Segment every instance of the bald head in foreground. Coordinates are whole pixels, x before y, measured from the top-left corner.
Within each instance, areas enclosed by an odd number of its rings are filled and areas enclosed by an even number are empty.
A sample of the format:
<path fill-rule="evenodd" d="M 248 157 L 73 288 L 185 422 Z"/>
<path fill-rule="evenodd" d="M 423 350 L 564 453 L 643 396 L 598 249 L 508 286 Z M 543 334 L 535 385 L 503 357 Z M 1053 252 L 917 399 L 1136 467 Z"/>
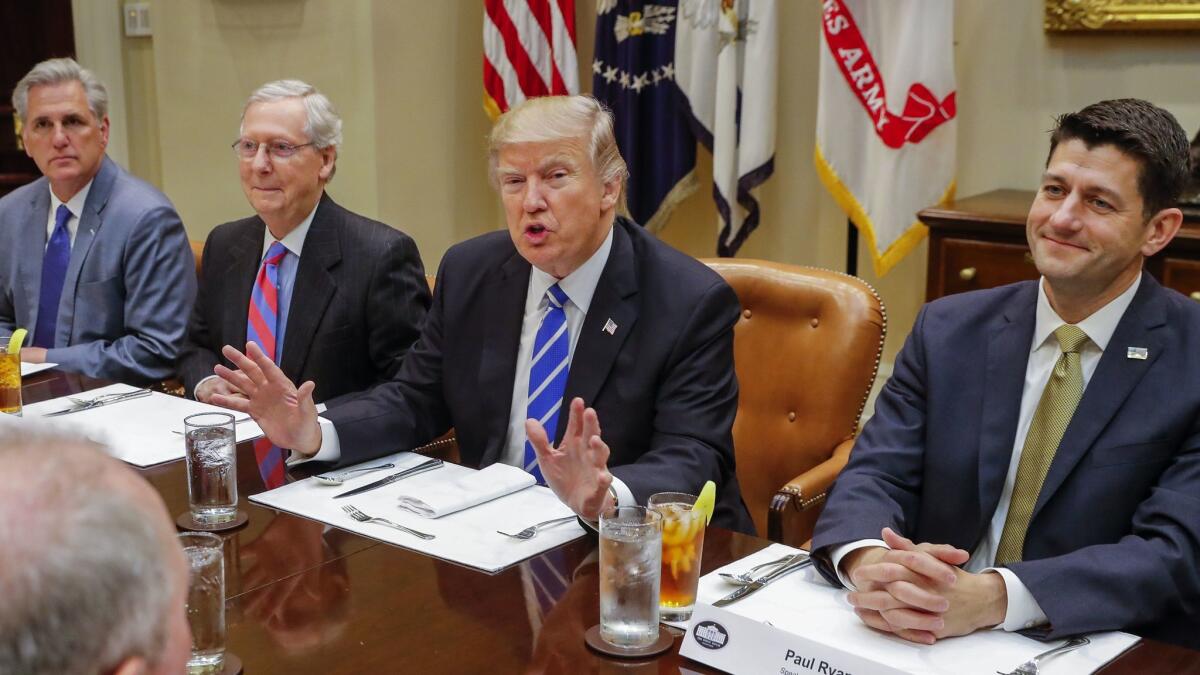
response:
<path fill-rule="evenodd" d="M 191 641 L 185 613 L 188 568 L 163 502 L 154 490 L 130 469 L 87 442 L 67 437 L 0 432 L 0 559 L 0 672 L 26 675 L 175 674 L 184 672 Z"/>

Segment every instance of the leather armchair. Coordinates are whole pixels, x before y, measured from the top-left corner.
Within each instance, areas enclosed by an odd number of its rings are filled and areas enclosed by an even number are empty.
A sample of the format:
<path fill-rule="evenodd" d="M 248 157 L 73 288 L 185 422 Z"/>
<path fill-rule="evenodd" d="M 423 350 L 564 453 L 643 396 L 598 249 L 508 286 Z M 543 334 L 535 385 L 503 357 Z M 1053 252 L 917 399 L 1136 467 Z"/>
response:
<path fill-rule="evenodd" d="M 886 333 L 886 311 L 876 291 L 860 279 L 832 271 L 747 259 L 703 259 L 733 287 L 742 305 L 742 315 L 735 327 L 735 367 L 739 383 L 739 406 L 733 429 L 738 481 L 758 532 L 772 540 L 798 546 L 810 539 L 828 489 L 846 463 L 869 392 L 875 380 Z"/>

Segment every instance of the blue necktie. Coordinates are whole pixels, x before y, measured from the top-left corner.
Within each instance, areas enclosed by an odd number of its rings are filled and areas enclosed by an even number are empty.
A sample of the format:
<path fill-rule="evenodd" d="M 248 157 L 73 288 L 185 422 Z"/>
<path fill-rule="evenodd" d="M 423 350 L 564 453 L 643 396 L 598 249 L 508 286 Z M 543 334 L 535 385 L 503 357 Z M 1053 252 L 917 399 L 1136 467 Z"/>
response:
<path fill-rule="evenodd" d="M 551 442 L 555 439 L 559 414 L 563 400 L 569 365 L 569 332 L 567 328 L 564 306 L 569 298 L 556 283 L 547 290 L 548 309 L 536 334 L 531 362 L 527 402 L 527 418 L 539 420 Z M 531 442 L 527 439 L 525 445 L 524 469 L 532 474 L 539 483 L 545 483 Z"/>
<path fill-rule="evenodd" d="M 72 214 L 66 205 L 62 204 L 58 207 L 55 217 L 55 227 L 49 239 L 44 255 L 41 273 L 41 280 L 37 320 L 34 333 L 33 346 L 50 349 L 54 347 L 58 311 L 71 251 L 70 236 L 66 225 Z"/>

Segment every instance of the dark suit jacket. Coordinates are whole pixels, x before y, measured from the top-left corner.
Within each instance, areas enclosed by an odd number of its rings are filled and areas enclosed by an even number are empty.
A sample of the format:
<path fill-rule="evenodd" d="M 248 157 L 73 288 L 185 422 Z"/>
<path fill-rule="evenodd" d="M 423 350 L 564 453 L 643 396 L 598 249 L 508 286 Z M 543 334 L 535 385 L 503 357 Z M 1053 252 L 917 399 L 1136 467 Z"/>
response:
<path fill-rule="evenodd" d="M 280 366 L 284 373 L 297 384 L 309 380 L 315 381 L 314 399 L 319 402 L 366 389 L 395 375 L 406 352 L 416 338 L 431 299 L 416 245 L 405 233 L 345 210 L 325 194 L 321 199 L 308 232 L 296 274 Z M 232 366 L 219 352 L 227 344 L 244 349 L 251 290 L 261 262 L 265 223 L 256 216 L 218 226 L 208 237 L 202 257 L 201 283 L 179 367 L 188 395 L 193 397 L 196 384 L 212 373 L 216 363 Z"/>
<path fill-rule="evenodd" d="M 193 256 L 181 220 L 167 197 L 105 157 L 90 189 L 79 220 L 58 310 L 54 347 L 48 350 L 47 361 L 58 363 L 61 369 L 138 385 L 162 380 L 173 374 L 196 290 Z M 50 201 L 48 181 L 43 177 L 0 198 L 0 335 L 9 335 L 17 326 L 33 330 L 36 325 Z"/>
<path fill-rule="evenodd" d="M 1143 274 L 1141 285 L 1110 340 L 1055 455 L 1032 516 L 1021 562 L 1009 566 L 1034 595 L 1050 622 L 1033 636 L 1055 638 L 1068 634 L 1117 629 L 1196 647 L 1200 646 L 1200 559 L 1200 306 Z M 1013 449 L 1024 377 L 1035 322 L 1036 282 L 945 297 L 924 307 L 845 469 L 837 479 L 816 529 L 813 546 L 822 559 L 832 546 L 878 536 L 885 525 L 917 541 L 947 543 L 972 552 L 984 535 L 998 503 Z M 1127 358 L 1128 347 L 1147 347 L 1146 360 Z M 824 558 L 821 571 L 836 584 L 836 577 Z"/>
<path fill-rule="evenodd" d="M 748 533 L 754 530 L 736 481 L 731 429 L 738 402 L 732 355 L 733 327 L 740 313 L 737 297 L 721 277 L 693 259 L 665 245 L 634 224 L 618 218 L 610 255 L 599 281 L 574 352 L 564 396 L 564 408 L 577 395 L 597 410 L 604 438 L 611 451 L 609 466 L 642 504 L 655 491 L 697 492 L 707 479 L 717 482 L 718 498 L 713 524 Z M 460 243 L 447 251 L 439 271 L 433 306 L 420 337 L 394 380 L 324 415 L 336 424 L 344 464 L 419 446 L 454 427 L 464 463 L 483 467 L 501 459 L 507 432 L 521 328 L 531 267 L 517 252 L 507 232 L 494 232 Z M 610 318 L 618 326 L 612 335 L 602 330 Z M 559 440 L 565 431 L 566 409 L 557 430 Z"/>

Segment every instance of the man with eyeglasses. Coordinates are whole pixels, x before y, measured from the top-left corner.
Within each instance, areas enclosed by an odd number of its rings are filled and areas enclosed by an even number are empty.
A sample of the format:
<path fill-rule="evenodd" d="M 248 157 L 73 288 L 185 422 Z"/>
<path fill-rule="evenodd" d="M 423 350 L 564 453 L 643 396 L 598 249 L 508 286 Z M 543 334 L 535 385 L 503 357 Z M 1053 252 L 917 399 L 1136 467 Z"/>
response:
<path fill-rule="evenodd" d="M 263 85 L 248 98 L 243 110 L 240 136 L 233 144 L 243 190 L 256 215 L 218 226 L 209 236 L 203 252 L 200 287 L 179 369 L 188 394 L 207 403 L 214 395 L 241 396 L 242 391 L 213 375 L 215 364 L 230 363 L 219 355 L 223 345 L 256 342 L 291 379 L 314 382 L 316 400 L 323 402 L 390 379 L 416 337 L 431 299 L 417 247 L 409 236 L 387 225 L 362 217 L 338 205 L 324 190 L 334 175 L 343 124 L 327 97 L 305 82 L 283 79 Z"/>
<path fill-rule="evenodd" d="M 129 174 L 105 155 L 109 131 L 106 88 L 93 74 L 71 59 L 52 59 L 35 65 L 14 87 L 13 104 L 22 126 L 21 138 L 26 151 L 44 176 L 0 199 L 0 335 L 8 335 L 21 326 L 32 334 L 21 354 L 23 362 L 56 362 L 63 370 L 134 384 L 148 384 L 172 375 L 196 289 L 193 257 L 181 219 L 164 194 Z"/>

